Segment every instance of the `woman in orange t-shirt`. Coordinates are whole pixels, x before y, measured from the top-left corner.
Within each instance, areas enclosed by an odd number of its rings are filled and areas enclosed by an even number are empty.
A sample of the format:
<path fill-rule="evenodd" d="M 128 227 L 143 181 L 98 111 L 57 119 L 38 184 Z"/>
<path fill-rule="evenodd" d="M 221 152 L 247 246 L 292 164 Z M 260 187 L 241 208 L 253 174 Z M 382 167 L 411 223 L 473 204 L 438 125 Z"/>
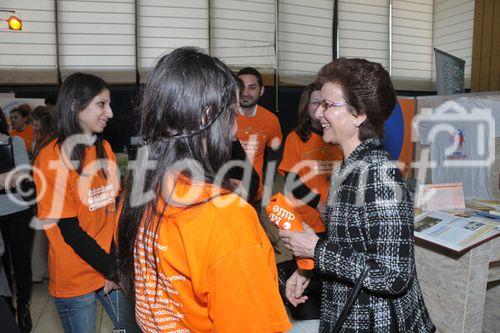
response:
<path fill-rule="evenodd" d="M 49 294 L 54 297 L 54 301 L 62 322 L 65 333 L 94 333 L 96 324 L 96 300 L 100 301 L 111 319 L 115 329 L 126 329 L 128 333 L 134 331 L 134 321 L 126 322 L 133 316 L 122 293 L 112 281 L 117 282 L 116 258 L 112 247 L 115 223 L 115 198 L 119 190 L 117 178 L 115 157 L 110 146 L 103 138 L 103 132 L 108 120 L 112 117 L 110 93 L 108 86 L 101 78 L 83 73 L 76 73 L 69 76 L 61 86 L 57 106 L 57 116 L 59 123 L 56 138 L 42 147 L 35 161 L 34 175 L 38 196 L 38 218 L 43 222 L 49 242 Z"/>
<path fill-rule="evenodd" d="M 27 150 L 31 156 L 32 150 L 32 145 L 34 141 L 35 136 L 34 131 L 32 126 L 28 124 L 28 120 L 31 111 L 31 107 L 27 104 L 23 104 L 10 112 L 10 119 L 12 128 L 10 132 L 10 136 L 17 136 L 23 139 Z"/>
<path fill-rule="evenodd" d="M 314 114 L 321 100 L 321 88 L 318 84 L 312 83 L 305 88 L 301 96 L 298 113 L 299 123 L 296 129 L 289 134 L 286 140 L 282 160 L 279 166 L 279 172 L 286 176 L 285 187 L 286 194 L 297 205 L 297 209 L 304 221 L 314 229 L 316 233 L 324 232 L 325 228 L 319 212 L 325 205 L 329 187 L 329 179 L 337 163 L 342 161 L 342 152 L 337 145 L 328 144 L 323 141 L 321 124 Z"/>
<path fill-rule="evenodd" d="M 291 327 L 278 290 L 277 275 L 273 250 L 252 207 L 235 194 L 223 167 L 231 156 L 231 143 L 236 131 L 235 118 L 238 105 L 236 80 L 233 74 L 221 61 L 194 48 L 180 48 L 161 58 L 151 73 L 143 92 L 142 105 L 138 108 L 140 119 L 140 136 L 147 142 L 138 154 L 136 162 L 142 168 L 136 168 L 128 180 L 123 195 L 118 237 L 121 273 L 126 290 L 136 297 L 136 320 L 144 332 L 283 332 Z"/>

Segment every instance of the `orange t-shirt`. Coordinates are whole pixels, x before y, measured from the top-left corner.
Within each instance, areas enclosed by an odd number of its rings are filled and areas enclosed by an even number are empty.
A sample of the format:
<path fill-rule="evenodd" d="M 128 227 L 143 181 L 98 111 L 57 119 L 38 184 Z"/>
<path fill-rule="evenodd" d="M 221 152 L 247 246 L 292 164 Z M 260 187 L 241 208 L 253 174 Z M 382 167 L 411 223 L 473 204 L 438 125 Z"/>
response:
<path fill-rule="evenodd" d="M 23 131 L 18 131 L 14 129 L 12 129 L 9 133 L 10 136 L 17 136 L 23 139 L 26 147 L 27 151 L 31 153 L 32 152 L 33 144 L 35 137 L 34 128 L 30 125 L 26 125 Z"/>
<path fill-rule="evenodd" d="M 163 216 L 156 215 L 146 233 L 144 223 L 140 226 L 135 245 L 135 273 L 136 319 L 142 330 L 149 333 L 160 332 L 284 332 L 291 327 L 278 290 L 277 273 L 273 248 L 259 223 L 255 210 L 238 196 L 207 184 L 188 184 L 186 178 L 178 180 L 175 187 L 176 203 L 167 205 L 161 198 L 156 207 L 158 212 L 164 211 Z M 190 207 L 182 206 L 198 203 Z M 157 274 L 154 263 L 156 258 Z"/>
<path fill-rule="evenodd" d="M 118 194 L 119 186 L 116 169 L 115 157 L 108 142 L 103 142 L 108 161 L 107 166 L 108 176 L 106 180 L 94 170 L 96 159 L 96 146 L 86 147 L 84 167 L 80 176 L 75 170 L 69 168 L 69 159 L 60 151 L 60 147 L 54 139 L 50 144 L 43 148 L 36 159 L 34 177 L 38 194 L 38 218 L 43 219 L 56 219 L 78 217 L 80 227 L 93 238 L 105 251 L 109 252 L 114 230 L 114 222 L 116 217 L 115 198 Z M 58 227 L 53 224 L 45 225 L 46 232 L 49 242 L 49 294 L 57 298 L 66 298 L 80 296 L 103 287 L 105 277 L 80 258 L 64 240 Z"/>
<path fill-rule="evenodd" d="M 336 160 L 339 163 L 343 157 L 341 149 L 336 145 L 329 144 L 325 143 L 320 135 L 312 132 L 308 141 L 303 142 L 294 130 L 288 136 L 285 143 L 283 157 L 278 170 L 282 175 L 286 172 L 292 172 L 299 175 L 301 181 L 312 191 L 320 195 L 320 202 L 325 203 L 327 199 L 328 191 L 330 184 L 330 177 L 334 169 Z M 297 209 L 302 218 L 317 232 L 321 232 L 325 231 L 325 227 L 317 210 L 312 208 L 299 200 L 294 200 Z"/>
<path fill-rule="evenodd" d="M 256 198 L 250 198 L 256 201 L 262 199 L 263 183 L 264 152 L 266 147 L 276 147 L 280 145 L 282 141 L 282 136 L 280 124 L 278 119 L 273 113 L 261 106 L 257 106 L 256 114 L 251 118 L 238 114 L 237 119 L 237 127 L 238 125 L 237 138 L 241 143 L 248 157 L 260 178 L 259 188 L 257 193 Z"/>

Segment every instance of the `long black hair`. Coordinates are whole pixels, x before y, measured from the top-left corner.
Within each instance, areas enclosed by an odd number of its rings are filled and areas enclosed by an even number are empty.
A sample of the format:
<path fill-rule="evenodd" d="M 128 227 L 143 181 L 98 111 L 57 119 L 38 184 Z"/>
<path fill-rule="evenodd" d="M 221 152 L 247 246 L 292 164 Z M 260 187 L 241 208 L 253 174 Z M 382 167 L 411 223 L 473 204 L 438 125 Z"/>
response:
<path fill-rule="evenodd" d="M 33 153 L 35 159 L 41 149 L 48 145 L 54 138 L 56 134 L 56 122 L 54 116 L 52 107 L 44 106 L 41 105 L 36 107 L 32 114 L 32 120 L 38 120 L 40 123 L 39 137 L 37 139 L 35 147 Z"/>
<path fill-rule="evenodd" d="M 56 106 L 57 120 L 57 142 L 61 147 L 64 142 L 73 135 L 84 133 L 77 115 L 85 109 L 98 94 L 109 88 L 104 80 L 94 75 L 81 73 L 74 73 L 66 78 L 60 89 Z M 79 175 L 81 174 L 85 157 L 85 144 L 77 144 L 71 152 L 70 160 L 79 161 L 75 168 Z M 94 144 L 96 149 L 98 161 L 105 161 L 107 157 L 103 144 L 103 137 L 102 133 L 95 133 L 96 138 Z M 106 178 L 105 165 L 100 162 L 100 169 L 99 173 Z"/>
<path fill-rule="evenodd" d="M 160 58 L 152 72 L 144 89 L 141 102 L 138 110 L 140 122 L 140 136 L 147 142 L 143 148 L 148 152 L 148 160 L 156 163 L 155 167 L 146 174 L 142 189 L 146 192 L 151 191 L 155 193 L 154 200 L 140 204 L 132 202 L 132 190 L 134 182 L 134 173 L 130 173 L 122 193 L 121 208 L 118 236 L 119 263 L 122 286 L 128 294 L 133 295 L 134 285 L 134 248 L 141 224 L 156 236 L 159 225 L 154 226 L 154 220 L 161 221 L 162 212 L 157 212 L 156 208 L 161 194 L 162 179 L 170 173 L 178 171 L 188 179 L 213 184 L 218 170 L 230 158 L 232 137 L 230 130 L 234 123 L 237 107 L 237 84 L 233 74 L 220 60 L 205 54 L 199 49 L 188 47 L 178 49 Z M 190 172 L 172 169 L 175 164 L 187 160 L 194 160 L 201 172 Z M 226 179 L 221 186 L 231 190 L 230 186 Z M 137 154 L 139 165 L 145 162 Z"/>

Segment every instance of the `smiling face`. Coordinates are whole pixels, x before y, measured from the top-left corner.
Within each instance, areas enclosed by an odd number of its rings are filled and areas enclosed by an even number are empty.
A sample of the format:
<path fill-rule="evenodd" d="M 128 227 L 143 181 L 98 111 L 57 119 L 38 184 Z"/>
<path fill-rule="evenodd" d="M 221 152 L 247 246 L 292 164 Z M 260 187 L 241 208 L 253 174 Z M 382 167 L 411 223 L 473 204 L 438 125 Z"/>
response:
<path fill-rule="evenodd" d="M 361 115 L 355 116 L 347 109 L 351 106 L 346 105 L 342 106 L 336 106 L 334 105 L 326 108 L 320 105 L 316 111 L 316 116 L 320 121 L 323 128 L 323 140 L 328 143 L 339 144 L 343 149 L 347 157 L 346 148 L 353 146 L 357 146 L 360 142 L 358 134 L 359 132 L 358 126 L 366 119 L 366 115 Z M 322 101 L 323 100 L 330 104 L 333 103 L 344 103 L 346 102 L 341 88 L 336 83 L 328 82 L 323 85 L 321 92 Z"/>
<path fill-rule="evenodd" d="M 90 135 L 96 133 L 102 133 L 107 123 L 108 119 L 112 118 L 113 114 L 110 105 L 110 93 L 108 89 L 103 89 L 99 94 L 94 97 L 87 107 L 78 113 L 78 119 L 81 127 L 84 133 Z"/>
<path fill-rule="evenodd" d="M 261 95 L 263 94 L 264 90 L 259 84 L 258 78 L 256 76 L 249 74 L 243 74 L 238 77 L 243 81 L 244 85 L 243 90 L 240 96 L 240 106 L 244 108 L 248 108 L 252 107 L 256 105 Z"/>
<path fill-rule="evenodd" d="M 323 127 L 322 126 L 319 120 L 316 115 L 316 111 L 319 106 L 322 99 L 321 96 L 321 92 L 320 90 L 316 90 L 311 93 L 311 94 L 309 98 L 308 109 L 308 114 L 310 118 L 311 122 L 311 126 L 316 129 L 320 129 Z"/>

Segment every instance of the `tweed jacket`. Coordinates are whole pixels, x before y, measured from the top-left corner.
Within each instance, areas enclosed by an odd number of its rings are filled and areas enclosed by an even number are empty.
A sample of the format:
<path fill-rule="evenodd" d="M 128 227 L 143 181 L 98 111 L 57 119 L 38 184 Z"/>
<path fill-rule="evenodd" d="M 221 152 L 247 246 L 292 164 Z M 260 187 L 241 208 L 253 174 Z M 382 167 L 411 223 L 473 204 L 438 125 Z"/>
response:
<path fill-rule="evenodd" d="M 341 165 L 332 179 L 327 207 L 327 238 L 317 242 L 314 256 L 315 266 L 323 275 L 320 332 L 330 332 L 339 317 L 350 291 L 364 267 L 366 262 L 370 261 L 371 267 L 365 280 L 360 294 L 342 327 L 341 332 L 414 332 L 425 333 L 435 331 L 424 303 L 417 278 L 414 259 L 413 232 L 414 217 L 412 200 L 402 175 L 395 165 L 391 163 L 379 140 L 369 139 L 362 142 Z"/>

